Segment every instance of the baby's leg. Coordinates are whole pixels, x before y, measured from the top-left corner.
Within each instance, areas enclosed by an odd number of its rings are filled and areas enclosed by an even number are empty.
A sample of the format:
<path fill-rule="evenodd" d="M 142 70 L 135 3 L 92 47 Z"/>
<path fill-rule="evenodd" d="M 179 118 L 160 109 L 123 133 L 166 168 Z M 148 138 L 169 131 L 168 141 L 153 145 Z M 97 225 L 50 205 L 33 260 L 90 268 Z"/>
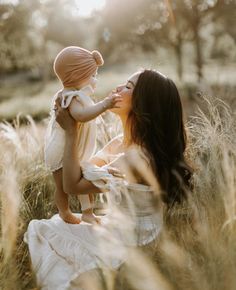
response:
<path fill-rule="evenodd" d="M 69 207 L 68 196 L 63 190 L 62 175 L 62 169 L 56 170 L 58 171 L 53 172 L 53 175 L 56 186 L 55 197 L 55 202 L 59 212 L 60 217 L 67 223 L 76 224 L 80 223 L 80 219 L 74 215 L 73 214 L 70 209 Z"/>
<path fill-rule="evenodd" d="M 80 195 L 79 198 L 81 204 L 82 216 L 82 220 L 88 223 L 100 223 L 100 218 L 94 215 L 93 210 L 94 197 L 91 193 L 90 195 Z"/>

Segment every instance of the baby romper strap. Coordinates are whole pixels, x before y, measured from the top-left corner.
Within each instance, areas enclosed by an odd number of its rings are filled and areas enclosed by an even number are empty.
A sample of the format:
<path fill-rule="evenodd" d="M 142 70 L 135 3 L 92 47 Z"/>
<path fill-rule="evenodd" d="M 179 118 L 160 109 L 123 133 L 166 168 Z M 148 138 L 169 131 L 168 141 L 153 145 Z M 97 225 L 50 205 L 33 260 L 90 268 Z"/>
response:
<path fill-rule="evenodd" d="M 93 88 L 89 85 L 88 85 L 78 90 L 73 90 L 65 91 L 67 90 L 62 91 L 62 98 L 61 107 L 64 108 L 68 108 L 74 96 L 80 96 L 80 94 L 90 95 L 94 93 L 94 92 Z"/>
<path fill-rule="evenodd" d="M 73 98 L 74 97 L 79 95 L 80 94 L 80 90 L 77 90 L 73 91 L 64 91 L 62 92 L 62 96 L 61 107 L 64 108 L 68 108 Z"/>

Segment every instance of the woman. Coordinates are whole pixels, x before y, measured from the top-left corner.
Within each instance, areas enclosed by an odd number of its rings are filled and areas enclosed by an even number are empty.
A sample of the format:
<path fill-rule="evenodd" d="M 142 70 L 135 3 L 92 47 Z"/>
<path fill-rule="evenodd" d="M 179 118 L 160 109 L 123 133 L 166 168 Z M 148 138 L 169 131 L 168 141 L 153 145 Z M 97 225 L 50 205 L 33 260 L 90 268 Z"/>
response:
<path fill-rule="evenodd" d="M 119 107 L 111 110 L 120 117 L 123 127 L 123 136 L 118 136 L 112 140 L 89 161 L 93 165 L 83 164 L 82 168 L 77 156 L 76 148 L 77 136 L 76 124 L 68 112 L 60 107 L 59 102 L 56 102 L 56 116 L 58 122 L 66 133 L 66 142 L 63 163 L 63 179 L 65 192 L 72 194 L 81 194 L 96 193 L 109 190 L 107 197 L 112 210 L 101 219 L 101 226 L 94 226 L 84 223 L 77 225 L 70 225 L 65 223 L 56 215 L 51 220 L 31 221 L 26 237 L 29 245 L 33 265 L 36 270 L 37 277 L 43 289 L 73 289 L 73 284 L 81 274 L 97 267 L 105 266 L 116 269 L 124 262 L 127 254 L 126 246 L 145 245 L 156 239 L 162 226 L 162 205 L 166 204 L 169 208 L 176 202 L 182 202 L 186 197 L 186 190 L 189 186 L 191 174 L 184 157 L 186 138 L 182 115 L 182 107 L 178 91 L 173 81 L 156 71 L 152 70 L 138 71 L 130 77 L 126 83 L 117 87 L 114 93 L 118 93 L 122 98 Z M 159 187 L 163 201 L 156 206 L 155 199 Z M 111 170 L 107 166 L 112 166 L 118 170 Z M 119 178 L 124 175 L 125 179 Z"/>

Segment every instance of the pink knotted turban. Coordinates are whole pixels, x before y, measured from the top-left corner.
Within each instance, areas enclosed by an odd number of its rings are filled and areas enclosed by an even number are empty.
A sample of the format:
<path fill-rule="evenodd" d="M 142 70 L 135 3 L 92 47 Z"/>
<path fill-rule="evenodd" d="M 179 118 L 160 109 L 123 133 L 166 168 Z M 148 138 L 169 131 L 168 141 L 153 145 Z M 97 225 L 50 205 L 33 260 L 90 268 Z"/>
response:
<path fill-rule="evenodd" d="M 97 70 L 98 66 L 102 66 L 104 62 L 102 57 L 100 53 L 96 50 L 91 52 L 83 48 L 74 46 L 70 46 L 65 48 L 61 51 L 59 53 L 56 57 L 54 63 L 54 71 L 58 77 L 65 87 L 69 87 L 71 88 L 80 86 L 81 82 L 82 82 L 90 78 Z"/>

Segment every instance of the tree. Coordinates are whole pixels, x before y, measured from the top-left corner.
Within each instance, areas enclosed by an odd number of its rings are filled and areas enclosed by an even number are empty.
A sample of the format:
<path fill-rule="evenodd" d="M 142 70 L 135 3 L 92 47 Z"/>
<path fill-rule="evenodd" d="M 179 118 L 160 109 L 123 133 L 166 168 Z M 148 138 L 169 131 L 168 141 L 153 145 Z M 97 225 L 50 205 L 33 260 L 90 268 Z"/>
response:
<path fill-rule="evenodd" d="M 27 70 L 36 68 L 42 71 L 43 76 L 46 76 L 49 66 L 51 69 L 52 55 L 54 59 L 57 52 L 63 47 L 69 45 L 79 45 L 83 46 L 86 41 L 87 31 L 89 25 L 74 13 L 75 1 L 69 0 L 49 0 L 44 2 L 37 0 L 32 1 L 24 0 L 20 0 L 14 4 L 0 4 L 0 39 L 1 43 L 0 50 L 0 58 L 1 64 L 0 69 L 2 73 L 9 72 L 16 72 L 20 70 Z"/>
<path fill-rule="evenodd" d="M 33 41 L 32 36 L 29 32 L 30 25 L 29 25 L 31 13 L 37 6 L 37 1 L 30 3 L 27 1 L 21 0 L 18 4 L 14 5 L 10 4 L 1 4 L 0 7 L 1 16 L 0 19 L 0 38 L 1 44 L 0 51 L 1 71 L 15 71 L 26 68 L 30 67 L 32 62 L 37 58 L 37 49 L 36 45 Z"/>
<path fill-rule="evenodd" d="M 231 35 L 235 35 L 235 30 L 232 22 L 235 17 L 230 20 L 228 16 L 236 13 L 235 4 L 233 0 L 174 0 L 161 0 L 163 1 L 147 0 L 128 1 L 122 0 L 114 0 L 108 2 L 106 7 L 101 14 L 103 21 L 100 30 L 101 36 L 106 29 L 110 34 L 110 41 L 105 40 L 100 36 L 99 45 L 104 49 L 105 53 L 113 54 L 113 51 L 123 51 L 127 50 L 132 51 L 138 46 L 145 51 L 154 51 L 161 46 L 168 49 L 172 48 L 175 54 L 177 62 L 177 70 L 180 80 L 183 73 L 183 44 L 192 42 L 194 49 L 198 80 L 203 78 L 204 57 L 203 53 L 207 39 L 201 35 L 207 25 L 214 25 L 214 21 L 221 21 L 222 31 L 225 31 L 225 25 L 230 31 Z"/>

